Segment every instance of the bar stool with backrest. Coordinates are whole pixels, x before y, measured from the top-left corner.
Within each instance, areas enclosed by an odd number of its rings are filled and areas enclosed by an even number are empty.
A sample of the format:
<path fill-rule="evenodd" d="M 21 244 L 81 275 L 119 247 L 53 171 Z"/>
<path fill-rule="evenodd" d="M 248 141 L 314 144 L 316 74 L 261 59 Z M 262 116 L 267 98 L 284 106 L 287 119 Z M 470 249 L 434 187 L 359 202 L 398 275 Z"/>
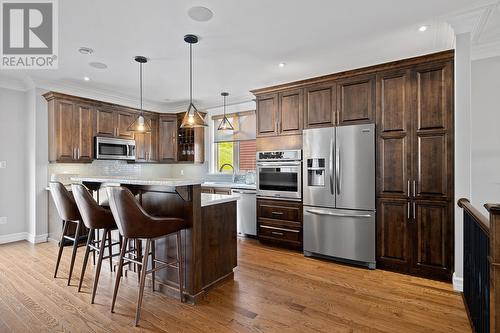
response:
<path fill-rule="evenodd" d="M 89 230 L 86 246 L 86 250 L 83 263 L 78 290 L 80 292 L 88 262 L 88 258 L 91 251 L 98 254 L 98 258 L 92 293 L 91 303 L 94 303 L 97 288 L 101 269 L 102 261 L 109 258 L 110 268 L 111 272 L 113 268 L 112 258 L 119 255 L 119 253 L 113 254 L 112 250 L 113 246 L 119 244 L 121 250 L 121 235 L 119 242 L 112 243 L 111 231 L 116 230 L 117 227 L 111 211 L 100 206 L 94 199 L 86 187 L 80 184 L 71 184 L 72 192 L 84 224 Z M 102 238 L 95 241 L 95 233 L 102 231 Z M 108 249 L 108 255 L 104 256 L 106 245 Z"/>
<path fill-rule="evenodd" d="M 120 233 L 123 237 L 123 243 L 120 256 L 112 302 L 111 312 L 114 312 L 114 308 L 120 281 L 122 268 L 124 261 L 131 262 L 141 265 L 140 275 L 140 283 L 136 311 L 135 326 L 137 326 L 139 321 L 144 289 L 146 274 L 152 273 L 153 292 L 154 290 L 154 273 L 159 270 L 169 267 L 173 267 L 177 268 L 179 285 L 180 301 L 184 302 L 183 291 L 183 265 L 181 239 L 181 231 L 187 228 L 187 225 L 183 219 L 167 217 L 155 217 L 151 216 L 144 210 L 131 192 L 127 189 L 123 187 L 107 187 L 110 207 L 118 227 Z M 154 258 L 154 251 L 150 253 L 151 245 L 154 248 L 154 240 L 174 234 L 176 235 L 177 251 L 177 259 L 173 262 L 167 262 Z M 142 240 L 146 240 L 145 253 L 141 262 L 130 257 L 125 257 L 126 245 L 129 239 Z M 148 257 L 152 254 L 152 266 L 150 270 L 147 269 Z"/>
<path fill-rule="evenodd" d="M 66 240 L 73 241 L 73 248 L 69 271 L 68 282 L 67 284 L 70 285 L 75 260 L 77 252 L 82 224 L 81 223 L 81 217 L 72 194 L 68 191 L 62 183 L 58 182 L 50 182 L 49 184 L 50 192 L 54 201 L 58 214 L 64 223 L 63 229 L 59 244 L 58 256 L 57 258 L 54 276 L 56 278 L 64 246 L 65 246 Z M 67 235 L 70 223 L 76 223 L 76 229 L 74 237 Z"/>

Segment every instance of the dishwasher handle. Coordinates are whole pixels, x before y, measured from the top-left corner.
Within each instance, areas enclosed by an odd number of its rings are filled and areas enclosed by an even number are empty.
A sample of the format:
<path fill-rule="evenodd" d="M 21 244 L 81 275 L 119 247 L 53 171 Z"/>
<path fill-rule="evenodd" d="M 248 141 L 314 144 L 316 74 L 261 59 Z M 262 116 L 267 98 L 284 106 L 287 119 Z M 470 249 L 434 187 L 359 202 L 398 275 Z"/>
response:
<path fill-rule="evenodd" d="M 256 194 L 256 191 L 254 190 L 238 190 L 234 189 L 230 191 L 233 193 L 242 194 Z"/>

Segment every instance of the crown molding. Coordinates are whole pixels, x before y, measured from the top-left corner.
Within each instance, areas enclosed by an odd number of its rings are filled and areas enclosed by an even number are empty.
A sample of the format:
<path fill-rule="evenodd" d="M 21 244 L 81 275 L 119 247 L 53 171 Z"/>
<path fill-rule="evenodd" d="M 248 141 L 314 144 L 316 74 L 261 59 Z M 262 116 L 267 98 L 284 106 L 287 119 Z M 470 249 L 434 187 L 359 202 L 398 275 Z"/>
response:
<path fill-rule="evenodd" d="M 177 103 L 169 103 L 165 104 L 165 112 L 172 113 L 177 113 L 186 111 L 187 105 L 188 107 L 188 102 L 185 101 Z M 231 102 L 227 103 L 226 106 L 231 106 L 245 103 L 253 101 L 252 96 L 248 94 L 239 96 L 231 97 Z M 218 101 L 217 103 L 211 102 L 207 102 L 205 103 L 197 101 L 193 101 L 200 111 L 204 110 L 208 110 L 221 107 L 224 105 Z"/>
<path fill-rule="evenodd" d="M 452 15 L 447 18 L 448 23 L 450 24 L 454 31 L 455 35 L 466 33 L 471 33 L 471 37 L 473 41 L 479 40 L 481 34 L 491 14 L 499 4 L 498 0 L 482 6 L 469 9 L 465 11 L 459 12 Z"/>
<path fill-rule="evenodd" d="M 54 81 L 37 78 L 32 78 L 35 87 L 50 91 L 54 91 L 62 93 L 101 101 L 116 104 L 122 105 L 134 108 L 137 108 L 139 101 L 137 97 L 132 96 L 107 89 L 97 89 L 83 86 L 78 84 L 58 81 Z M 166 103 L 160 103 L 150 100 L 144 100 L 143 107 L 146 110 L 161 112 L 166 112 Z"/>
<path fill-rule="evenodd" d="M 500 56 L 500 41 L 496 41 L 496 42 L 477 44 L 473 45 L 471 53 L 471 58 L 472 60 L 476 60 L 493 57 L 498 56 Z"/>
<path fill-rule="evenodd" d="M 11 90 L 22 91 L 22 92 L 26 91 L 30 89 L 30 87 L 26 81 L 20 78 L 16 78 L 4 76 L 0 76 L 0 88 L 10 89 Z"/>

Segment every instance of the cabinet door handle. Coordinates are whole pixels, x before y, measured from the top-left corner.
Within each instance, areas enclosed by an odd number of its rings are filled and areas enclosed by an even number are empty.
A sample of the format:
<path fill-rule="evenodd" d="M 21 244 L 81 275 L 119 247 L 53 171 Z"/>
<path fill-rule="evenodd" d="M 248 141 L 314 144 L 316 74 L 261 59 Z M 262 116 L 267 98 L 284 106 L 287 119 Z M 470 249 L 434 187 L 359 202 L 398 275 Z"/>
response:
<path fill-rule="evenodd" d="M 271 234 L 274 235 L 284 236 L 284 233 L 280 232 L 272 231 Z"/>
<path fill-rule="evenodd" d="M 75 159 L 76 159 L 76 152 L 75 154 L 76 149 L 74 147 L 72 153 L 72 158 Z"/>
<path fill-rule="evenodd" d="M 282 215 L 285 213 L 281 212 L 276 212 L 274 211 L 270 213 L 273 215 Z"/>
<path fill-rule="evenodd" d="M 78 146 L 77 151 L 77 159 L 80 159 L 80 149 Z"/>
<path fill-rule="evenodd" d="M 413 218 L 414 222 L 416 218 L 416 203 L 417 202 L 413 201 Z"/>
<path fill-rule="evenodd" d="M 408 202 L 407 205 L 407 219 L 410 220 L 410 202 Z"/>
<path fill-rule="evenodd" d="M 407 196 L 410 197 L 410 180 L 407 180 Z"/>
<path fill-rule="evenodd" d="M 416 182 L 417 181 L 413 180 L 413 197 L 417 196 L 416 195 Z"/>

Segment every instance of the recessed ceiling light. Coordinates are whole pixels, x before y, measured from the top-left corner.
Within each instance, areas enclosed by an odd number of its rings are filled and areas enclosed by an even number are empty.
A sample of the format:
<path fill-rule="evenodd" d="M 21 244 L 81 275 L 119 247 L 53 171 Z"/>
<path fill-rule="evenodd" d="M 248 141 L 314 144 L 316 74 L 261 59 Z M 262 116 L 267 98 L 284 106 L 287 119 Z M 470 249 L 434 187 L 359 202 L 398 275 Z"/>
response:
<path fill-rule="evenodd" d="M 281 69 L 282 68 L 286 66 L 286 64 L 282 62 L 283 63 L 279 63 L 278 65 Z"/>
<path fill-rule="evenodd" d="M 108 66 L 105 64 L 101 62 L 90 62 L 89 65 L 90 66 L 97 69 L 106 69 Z"/>
<path fill-rule="evenodd" d="M 90 81 L 90 78 L 87 76 L 86 76 L 82 79 L 85 81 Z"/>
<path fill-rule="evenodd" d="M 425 32 L 428 28 L 428 27 L 427 25 L 423 25 L 421 26 L 417 29 L 421 32 Z"/>
<path fill-rule="evenodd" d="M 205 7 L 199 6 L 194 6 L 196 7 L 191 7 L 188 11 L 188 16 L 192 19 L 199 22 L 205 22 L 210 20 L 213 16 L 213 12 L 209 9 Z"/>
<path fill-rule="evenodd" d="M 90 55 L 94 53 L 94 50 L 92 48 L 86 47 L 80 47 L 78 50 L 81 54 Z"/>

